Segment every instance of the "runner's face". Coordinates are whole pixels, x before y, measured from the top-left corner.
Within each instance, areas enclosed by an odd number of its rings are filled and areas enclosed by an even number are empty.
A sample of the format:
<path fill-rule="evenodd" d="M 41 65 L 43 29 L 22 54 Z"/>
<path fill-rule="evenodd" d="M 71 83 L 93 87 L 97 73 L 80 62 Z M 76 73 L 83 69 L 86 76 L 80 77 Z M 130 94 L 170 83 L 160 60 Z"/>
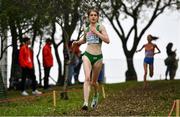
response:
<path fill-rule="evenodd" d="M 147 38 L 148 42 L 151 42 L 152 40 L 152 38 L 149 34 Z"/>
<path fill-rule="evenodd" d="M 93 11 L 91 11 L 89 15 L 89 19 L 90 23 L 96 23 L 97 22 L 99 17 L 97 13 Z"/>

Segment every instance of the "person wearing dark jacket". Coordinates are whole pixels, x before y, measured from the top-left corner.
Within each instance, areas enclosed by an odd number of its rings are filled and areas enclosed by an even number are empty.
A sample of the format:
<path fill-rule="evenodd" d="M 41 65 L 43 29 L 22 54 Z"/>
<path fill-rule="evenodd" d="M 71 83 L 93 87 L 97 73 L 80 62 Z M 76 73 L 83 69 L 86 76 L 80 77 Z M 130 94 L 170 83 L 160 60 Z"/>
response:
<path fill-rule="evenodd" d="M 79 46 L 75 46 L 73 50 L 74 53 L 76 58 L 76 64 L 74 68 L 74 74 L 75 84 L 79 84 L 80 83 L 79 78 L 79 73 L 81 68 L 82 62 L 82 56 L 81 52 L 79 48 L 81 47 Z"/>
<path fill-rule="evenodd" d="M 47 38 L 45 46 L 43 48 L 43 53 L 42 51 L 43 55 L 43 59 L 44 73 L 44 89 L 48 89 L 49 87 L 49 78 L 50 70 L 53 65 L 53 57 L 51 51 L 51 41 L 52 40 L 48 39 Z"/>
<path fill-rule="evenodd" d="M 178 65 L 178 63 L 179 59 L 176 59 L 176 49 L 174 50 L 172 50 L 173 45 L 172 41 L 171 43 L 170 41 L 166 47 L 166 52 L 168 57 L 164 60 L 165 64 L 167 67 L 166 71 L 165 72 L 165 79 L 166 81 L 169 74 L 170 80 L 173 80 L 175 76 Z"/>
<path fill-rule="evenodd" d="M 27 46 L 30 45 L 30 38 L 26 37 L 24 37 L 22 41 L 22 43 L 20 47 L 19 56 L 19 64 L 22 70 L 22 74 L 21 89 L 22 93 L 20 93 L 24 96 L 28 96 L 29 94 L 27 93 L 25 87 L 26 89 L 26 78 L 30 78 L 32 81 L 32 94 L 38 95 L 43 93 L 41 93 L 41 92 L 36 89 L 37 87 L 36 77 L 34 73 L 33 58 L 33 54 L 32 50 Z"/>

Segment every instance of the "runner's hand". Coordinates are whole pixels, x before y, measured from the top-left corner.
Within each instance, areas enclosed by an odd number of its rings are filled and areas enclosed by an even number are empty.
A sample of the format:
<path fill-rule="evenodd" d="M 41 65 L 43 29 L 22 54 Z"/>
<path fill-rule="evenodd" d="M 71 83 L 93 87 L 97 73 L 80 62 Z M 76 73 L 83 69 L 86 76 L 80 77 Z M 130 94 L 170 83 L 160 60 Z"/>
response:
<path fill-rule="evenodd" d="M 73 41 L 72 46 L 73 47 L 80 45 L 78 43 L 78 42 L 79 41 Z"/>

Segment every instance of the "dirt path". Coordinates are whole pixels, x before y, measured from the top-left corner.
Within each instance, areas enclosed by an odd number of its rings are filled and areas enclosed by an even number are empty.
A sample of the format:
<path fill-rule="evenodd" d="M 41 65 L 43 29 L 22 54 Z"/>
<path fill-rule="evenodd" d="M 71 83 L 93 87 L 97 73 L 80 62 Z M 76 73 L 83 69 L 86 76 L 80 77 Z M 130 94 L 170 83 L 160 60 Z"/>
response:
<path fill-rule="evenodd" d="M 149 87 L 148 89 L 144 90 L 143 91 L 142 87 L 136 87 L 136 88 L 124 90 L 115 91 L 112 93 L 109 92 L 106 98 L 101 101 L 98 106 L 95 110 L 90 109 L 87 111 L 75 110 L 77 111 L 72 111 L 71 115 L 86 116 L 141 116 L 160 115 L 158 114 L 162 115 L 162 113 L 167 116 L 168 114 L 169 108 L 171 104 L 166 107 L 165 104 L 168 99 L 169 96 L 172 95 L 168 89 L 167 90 L 163 90 L 163 92 L 158 90 L 155 90 L 153 89 L 157 87 Z M 163 95 L 162 97 L 160 96 Z"/>

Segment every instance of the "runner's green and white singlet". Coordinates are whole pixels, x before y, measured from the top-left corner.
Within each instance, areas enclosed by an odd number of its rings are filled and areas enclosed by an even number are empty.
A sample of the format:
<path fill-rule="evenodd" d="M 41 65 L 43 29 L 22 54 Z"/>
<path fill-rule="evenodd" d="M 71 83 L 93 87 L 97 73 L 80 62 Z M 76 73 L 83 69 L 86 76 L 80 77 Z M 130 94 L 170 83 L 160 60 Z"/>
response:
<path fill-rule="evenodd" d="M 86 42 L 89 44 L 101 44 L 102 42 L 102 41 L 97 35 L 90 31 L 90 27 L 89 25 L 86 29 Z M 101 25 L 97 23 L 96 26 L 97 31 L 99 31 L 100 26 Z"/>

